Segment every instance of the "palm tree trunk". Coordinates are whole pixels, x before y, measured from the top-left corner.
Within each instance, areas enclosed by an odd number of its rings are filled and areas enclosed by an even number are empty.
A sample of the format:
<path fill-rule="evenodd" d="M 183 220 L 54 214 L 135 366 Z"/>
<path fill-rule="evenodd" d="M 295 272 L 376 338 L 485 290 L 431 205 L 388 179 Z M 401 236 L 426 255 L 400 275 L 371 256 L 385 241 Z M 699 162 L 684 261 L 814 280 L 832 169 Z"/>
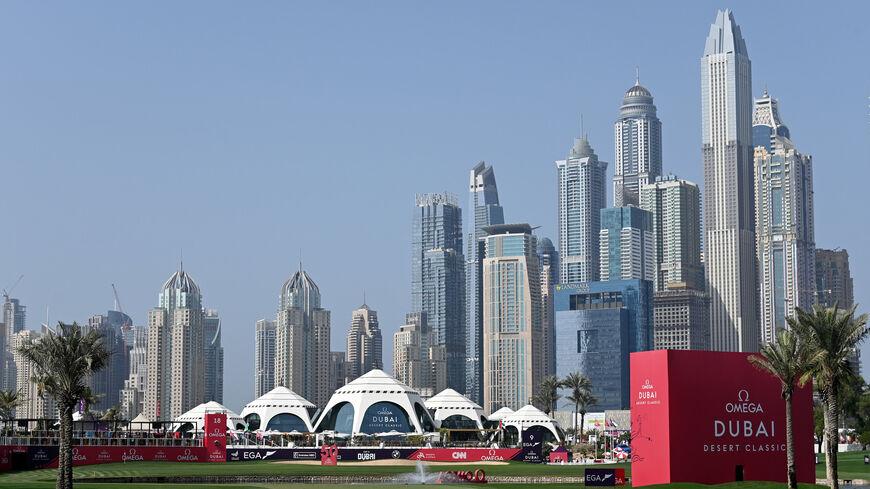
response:
<path fill-rule="evenodd" d="M 73 489 L 71 456 L 72 452 L 72 421 L 73 403 L 65 403 L 60 406 L 60 419 L 61 427 L 58 463 L 57 489 Z"/>
<path fill-rule="evenodd" d="M 830 489 L 839 489 L 838 473 L 837 466 L 837 455 L 839 439 L 838 432 L 838 389 L 832 386 L 829 391 L 826 399 L 824 403 L 824 416 L 826 436 L 826 473 Z"/>
<path fill-rule="evenodd" d="M 579 445 L 582 441 L 582 437 L 579 433 L 578 435 L 577 425 L 577 421 L 578 407 L 576 403 L 575 406 L 573 421 L 574 427 L 573 425 L 574 430 L 575 440 L 575 445 Z M 582 429 L 582 424 L 581 427 Z"/>
<path fill-rule="evenodd" d="M 793 428 L 792 413 L 792 395 L 787 393 L 786 400 L 786 431 L 787 453 L 787 472 L 788 489 L 797 489 L 797 479 L 795 463 L 795 454 Z"/>

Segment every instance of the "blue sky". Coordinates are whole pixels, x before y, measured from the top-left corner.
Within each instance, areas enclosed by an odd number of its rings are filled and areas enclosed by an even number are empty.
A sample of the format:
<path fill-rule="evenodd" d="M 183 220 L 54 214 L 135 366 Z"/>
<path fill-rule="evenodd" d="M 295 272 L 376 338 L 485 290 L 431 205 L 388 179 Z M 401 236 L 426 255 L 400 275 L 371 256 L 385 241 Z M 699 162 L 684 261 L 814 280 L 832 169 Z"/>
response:
<path fill-rule="evenodd" d="M 857 1 L 849 5 L 685 2 L 666 6 L 647 2 L 437 2 L 190 2 L 3 3 L 0 7 L 0 154 L 4 239 L 0 241 L 0 287 L 26 275 L 13 294 L 28 306 L 28 327 L 36 329 L 50 306 L 51 320 L 80 321 L 113 307 L 111 284 L 117 284 L 124 309 L 141 325 L 183 252 L 185 267 L 202 287 L 205 306 L 220 309 L 224 328 L 226 405 L 237 410 L 253 397 L 253 327 L 258 318 L 274 318 L 280 286 L 298 266 L 299 253 L 332 313 L 332 349 L 343 350 L 351 312 L 366 300 L 380 314 L 387 370 L 392 363 L 392 337 L 409 308 L 411 210 L 415 193 L 449 191 L 467 203 L 468 170 L 481 159 L 494 166 L 507 221 L 540 225 L 539 235 L 556 239 L 555 160 L 564 158 L 579 132 L 582 112 L 591 144 L 603 160 L 613 162 L 612 126 L 623 94 L 634 82 L 635 67 L 655 98 L 663 125 L 664 169 L 700 184 L 700 56 L 717 8 L 733 8 L 751 55 L 755 96 L 768 84 L 799 151 L 814 156 L 816 239 L 818 247 L 849 249 L 857 303 L 870 303 L 870 261 L 862 247 L 870 238 L 861 203 L 870 174 L 869 71 L 865 32 L 870 4 Z"/>

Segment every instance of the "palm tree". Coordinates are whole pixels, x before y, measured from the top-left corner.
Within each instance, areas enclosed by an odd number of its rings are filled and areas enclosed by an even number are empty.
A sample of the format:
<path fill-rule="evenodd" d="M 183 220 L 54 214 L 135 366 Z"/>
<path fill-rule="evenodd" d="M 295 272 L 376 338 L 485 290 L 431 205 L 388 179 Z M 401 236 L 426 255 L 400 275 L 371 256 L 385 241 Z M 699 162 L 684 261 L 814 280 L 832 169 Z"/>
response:
<path fill-rule="evenodd" d="M 568 398 L 575 406 L 575 409 L 578 409 L 581 417 L 580 425 L 579 438 L 582 442 L 583 432 L 583 426 L 585 423 L 585 416 L 587 413 L 587 408 L 597 405 L 600 400 L 588 390 L 582 390 L 576 393 L 572 393 Z M 575 417 L 575 433 L 576 431 L 576 419 Z"/>
<path fill-rule="evenodd" d="M 758 369 L 768 373 L 778 379 L 781 383 L 781 394 L 786 404 L 787 479 L 789 489 L 797 489 L 797 477 L 795 465 L 795 456 L 792 411 L 792 399 L 796 386 L 803 386 L 811 379 L 814 359 L 804 342 L 791 330 L 782 330 L 778 334 L 775 342 L 763 345 L 760 350 L 760 356 L 751 355 L 748 360 Z"/>
<path fill-rule="evenodd" d="M 549 415 L 554 411 L 558 400 L 562 397 L 558 392 L 558 389 L 563 385 L 554 374 L 543 379 L 539 385 L 539 392 L 537 396 L 535 396 L 536 403 L 540 405 L 545 413 Z"/>
<path fill-rule="evenodd" d="M 8 422 L 13 419 L 13 413 L 14 409 L 22 404 L 24 400 L 20 390 L 12 390 L 6 391 L 0 390 L 0 419 L 2 419 L 4 423 L 4 431 L 8 426 Z"/>
<path fill-rule="evenodd" d="M 867 329 L 867 314 L 854 318 L 856 306 L 844 311 L 840 311 L 836 302 L 833 308 L 826 309 L 822 306 L 815 306 L 812 312 L 805 311 L 799 308 L 795 308 L 796 317 L 787 319 L 789 325 L 809 347 L 813 352 L 815 361 L 813 371 L 818 391 L 823 404 L 826 438 L 826 465 L 828 484 L 832 489 L 839 489 L 837 464 L 839 409 L 839 392 L 841 383 L 852 374 L 849 359 L 855 347 L 870 335 L 870 329 Z"/>
<path fill-rule="evenodd" d="M 570 393 L 567 398 L 574 407 L 574 423 L 573 430 L 576 437 L 577 431 L 577 417 L 579 409 L 579 405 L 576 399 L 582 399 L 581 392 L 585 391 L 588 392 L 591 387 L 591 380 L 578 372 L 573 372 L 568 375 L 561 383 L 562 386 L 569 389 Z M 582 439 L 582 421 L 581 424 L 581 434 L 580 439 Z"/>
<path fill-rule="evenodd" d="M 103 342 L 103 336 L 93 330 L 84 335 L 80 326 L 75 323 L 69 324 L 59 323 L 55 331 L 48 331 L 36 341 L 28 341 L 16 350 L 30 363 L 38 378 L 42 380 L 44 392 L 50 394 L 56 402 L 60 416 L 60 443 L 58 461 L 58 473 L 56 487 L 60 489 L 69 489 L 73 488 L 72 473 L 72 416 L 74 409 L 86 393 L 85 379 L 90 375 L 106 366 L 111 353 L 106 348 Z"/>

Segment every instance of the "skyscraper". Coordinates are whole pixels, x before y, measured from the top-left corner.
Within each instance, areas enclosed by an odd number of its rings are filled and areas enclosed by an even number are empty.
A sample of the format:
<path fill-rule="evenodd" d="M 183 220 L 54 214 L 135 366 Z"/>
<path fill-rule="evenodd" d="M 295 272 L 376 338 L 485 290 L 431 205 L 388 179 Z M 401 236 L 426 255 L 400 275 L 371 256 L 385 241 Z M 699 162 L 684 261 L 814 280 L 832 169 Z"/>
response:
<path fill-rule="evenodd" d="M 14 360 L 13 339 L 15 334 L 25 329 L 26 311 L 26 307 L 20 304 L 20 300 L 13 298 L 9 298 L 7 295 L 2 306 L 2 324 L 5 325 L 5 330 L 0 329 L 0 332 L 4 333 L 3 343 L 4 347 L 0 352 L 0 387 L 4 390 L 11 390 L 16 388 L 17 382 L 17 377 L 16 364 Z"/>
<path fill-rule="evenodd" d="M 51 395 L 44 393 L 40 393 L 38 386 L 33 380 L 36 373 L 34 365 L 18 353 L 17 349 L 27 343 L 37 341 L 43 336 L 35 331 L 25 329 L 14 334 L 12 340 L 13 358 L 17 366 L 17 374 L 16 383 L 11 390 L 18 390 L 20 398 L 23 402 L 15 411 L 15 418 L 54 418 L 56 414 L 54 402 Z"/>
<path fill-rule="evenodd" d="M 205 359 L 205 397 L 206 401 L 215 401 L 219 403 L 223 403 L 223 382 L 224 360 L 224 350 L 221 344 L 221 320 L 216 309 L 209 309 L 205 311 L 204 320 L 204 337 L 205 343 L 204 347 Z"/>
<path fill-rule="evenodd" d="M 467 338 L 465 326 L 465 260 L 462 250 L 462 222 L 461 211 L 455 196 L 444 193 L 417 195 L 414 215 L 412 237 L 412 311 L 426 313 L 429 328 L 436 336 L 436 346 L 443 346 L 446 357 L 446 371 L 447 387 L 463 392 L 466 388 L 466 346 Z"/>
<path fill-rule="evenodd" d="M 589 144 L 587 136 L 583 134 L 582 138 L 575 138 L 573 146 L 566 160 L 557 161 L 558 181 L 558 213 L 560 268 L 560 282 L 578 282 L 597 281 L 599 277 L 599 251 L 600 210 L 606 207 L 606 173 L 607 163 L 600 161 Z"/>
<path fill-rule="evenodd" d="M 651 281 L 634 279 L 587 283 L 557 284 L 555 295 L 556 322 L 557 376 L 563 378 L 576 371 L 590 378 L 592 385 L 591 393 L 599 400 L 595 409 L 603 410 L 618 409 L 629 409 L 631 402 L 629 394 L 629 353 L 650 350 L 653 345 L 653 326 L 652 285 Z"/>
<path fill-rule="evenodd" d="M 147 382 L 148 366 L 147 362 L 148 346 L 148 328 L 144 326 L 135 326 L 128 329 L 133 339 L 127 343 L 129 348 L 128 359 L 128 377 L 124 383 L 124 388 L 120 394 L 121 410 L 122 419 L 131 420 L 144 411 L 144 401 Z"/>
<path fill-rule="evenodd" d="M 331 392 L 334 392 L 345 385 L 347 380 L 346 369 L 347 364 L 346 359 L 346 352 L 342 352 L 330 351 L 330 370 Z"/>
<path fill-rule="evenodd" d="M 640 85 L 638 77 L 635 84 L 626 92 L 614 128 L 615 154 L 613 187 L 614 193 L 614 206 L 638 205 L 640 189 L 645 185 L 654 181 L 662 173 L 662 150 L 661 123 L 656 114 L 656 107 L 649 91 Z"/>
<path fill-rule="evenodd" d="M 842 249 L 828 250 L 824 249 L 815 249 L 815 256 L 817 304 L 829 308 L 837 304 L 839 308 L 844 309 L 850 308 L 854 304 L 853 281 L 850 271 L 848 250 Z"/>
<path fill-rule="evenodd" d="M 703 266 L 701 262 L 701 219 L 700 192 L 697 185 L 672 175 L 657 178 L 654 183 L 641 187 L 641 208 L 650 212 L 652 216 L 656 269 L 654 284 L 655 291 L 665 291 L 667 284 L 682 284 L 694 290 L 704 290 Z"/>
<path fill-rule="evenodd" d="M 83 328 L 83 332 L 95 331 L 103 336 L 103 342 L 107 350 L 112 352 L 106 367 L 92 374 L 88 380 L 88 384 L 95 395 L 101 395 L 92 407 L 97 410 L 104 410 L 116 406 L 120 401 L 120 394 L 124 387 L 124 383 L 128 375 L 127 362 L 128 353 L 122 334 L 122 326 L 132 324 L 132 320 L 128 316 L 116 311 L 110 311 L 118 314 L 96 315 L 89 318 L 87 323 Z"/>
<path fill-rule="evenodd" d="M 490 414 L 504 406 L 515 410 L 530 403 L 544 374 L 543 335 L 541 321 L 541 285 L 537 252 L 537 240 L 528 224 L 505 224 L 483 227 L 486 233 L 486 256 L 483 264 L 484 332 L 483 336 L 484 394 L 484 409 Z"/>
<path fill-rule="evenodd" d="M 275 378 L 276 328 L 276 323 L 266 319 L 262 319 L 256 322 L 255 331 L 255 399 L 260 397 L 271 390 L 276 387 Z"/>
<path fill-rule="evenodd" d="M 599 233 L 600 247 L 600 281 L 637 279 L 653 281 L 655 271 L 653 229 L 651 213 L 640 208 L 631 206 L 604 209 L 600 211 L 601 228 Z"/>
<path fill-rule="evenodd" d="M 173 419 L 205 401 L 205 381 L 203 315 L 200 289 L 191 276 L 180 267 L 164 284 L 159 295 L 158 307 L 148 312 L 148 346 L 147 361 L 148 367 L 144 414 L 151 420 Z"/>
<path fill-rule="evenodd" d="M 482 265 L 485 254 L 484 234 L 482 227 L 504 223 L 503 208 L 499 205 L 498 194 L 494 172 L 491 166 L 486 166 L 482 160 L 471 170 L 470 181 L 469 218 L 473 220 L 473 225 L 469 221 L 466 245 L 466 323 L 468 334 L 466 354 L 467 358 L 466 376 L 467 377 L 465 394 L 476 403 L 482 403 L 482 365 L 480 361 L 482 353 L 482 331 L 483 311 L 481 307 L 482 297 Z"/>
<path fill-rule="evenodd" d="M 705 262 L 707 287 L 711 297 L 711 348 L 723 351 L 757 351 L 760 339 L 757 302 L 757 282 L 755 262 L 755 236 L 751 126 L 752 110 L 751 83 L 751 66 L 745 42 L 730 10 L 719 11 L 707 39 L 701 65 L 702 121 L 702 141 L 704 188 L 704 221 L 706 240 Z"/>
<path fill-rule="evenodd" d="M 276 333 L 275 379 L 276 385 L 286 387 L 320 407 L 325 406 L 331 394 L 330 367 L 330 311 L 321 308 L 321 295 L 318 287 L 303 269 L 300 262 L 300 269 L 291 276 L 283 285 L 280 297 Z"/>
<path fill-rule="evenodd" d="M 762 342 L 773 342 L 778 329 L 787 327 L 786 318 L 795 316 L 794 308 L 810 309 L 814 303 L 815 275 L 815 251 L 813 201 L 812 158 L 798 153 L 788 136 L 789 132 L 780 119 L 776 100 L 770 97 L 765 89 L 764 96 L 756 101 L 753 119 L 753 133 L 755 137 L 755 201 L 756 239 L 760 292 Z"/>
<path fill-rule="evenodd" d="M 426 313 L 408 313 L 405 320 L 406 324 L 401 326 L 398 332 L 394 334 L 394 352 L 393 377 L 418 391 L 423 397 L 431 397 L 446 388 L 446 370 L 444 348 L 440 345 L 435 344 L 436 335 L 428 328 Z"/>
<path fill-rule="evenodd" d="M 353 311 L 350 330 L 347 335 L 346 372 L 346 383 L 351 381 L 373 369 L 383 369 L 382 354 L 382 338 L 376 311 L 371 309 L 365 303 L 357 310 Z"/>
<path fill-rule="evenodd" d="M 541 300 L 542 306 L 541 313 L 542 335 L 543 345 L 542 350 L 544 357 L 544 371 L 542 375 L 545 377 L 556 374 L 555 357 L 555 332 L 554 287 L 558 280 L 559 268 L 559 256 L 550 238 L 542 238 L 538 244 L 538 257 L 540 269 L 541 287 Z"/>

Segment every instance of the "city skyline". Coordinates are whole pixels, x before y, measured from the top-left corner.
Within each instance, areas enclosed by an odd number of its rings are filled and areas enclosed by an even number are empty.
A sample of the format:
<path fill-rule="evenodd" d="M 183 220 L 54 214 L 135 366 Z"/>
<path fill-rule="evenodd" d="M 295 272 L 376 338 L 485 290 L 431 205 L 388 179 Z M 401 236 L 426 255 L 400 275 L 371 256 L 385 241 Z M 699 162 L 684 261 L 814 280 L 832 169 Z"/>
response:
<path fill-rule="evenodd" d="M 479 45 L 457 61 L 445 60 L 433 46 L 401 25 L 386 30 L 409 36 L 425 60 L 439 59 L 455 73 L 474 75 L 459 85 L 437 77 L 448 88 L 431 92 L 430 81 L 411 79 L 420 87 L 396 95 L 404 104 L 428 96 L 447 107 L 428 112 L 431 121 L 388 104 L 385 111 L 411 130 L 380 124 L 361 115 L 368 102 L 354 101 L 334 130 L 324 128 L 328 111 L 320 115 L 315 105 L 283 95 L 273 102 L 246 90 L 243 105 L 227 107 L 243 121 L 259 115 L 257 136 L 205 109 L 212 96 L 230 88 L 205 46 L 195 42 L 173 56 L 160 44 L 133 49 L 139 58 L 162 53 L 178 73 L 182 83 L 162 72 L 138 72 L 115 56 L 112 46 L 96 51 L 90 69 L 107 77 L 92 88 L 102 94 L 90 112 L 79 107 L 95 96 L 83 88 L 95 75 L 71 68 L 72 83 L 62 89 L 53 86 L 58 77 L 48 65 L 62 53 L 75 55 L 106 32 L 103 28 L 59 48 L 56 40 L 70 38 L 69 29 L 51 14 L 38 30 L 30 17 L 41 8 L 12 7 L 23 18 L 2 36 L 19 36 L 23 27 L 46 33 L 45 66 L 13 56 L 12 63 L 29 67 L 3 83 L 7 93 L 20 94 L 9 106 L 18 119 L 0 127 L 5 149 L 19 183 L 8 196 L 16 211 L 10 220 L 23 238 L 1 245 L 7 265 L 0 280 L 7 287 L 20 273 L 26 276 L 13 295 L 29 308 L 28 328 L 37 329 L 49 305 L 51 320 L 82 322 L 111 305 L 111 283 L 117 283 L 127 313 L 141 326 L 153 301 L 153 287 L 171 273 L 183 247 L 187 265 L 207 293 L 204 301 L 220 310 L 227 358 L 225 389 L 228 406 L 236 408 L 253 397 L 253 331 L 256 320 L 274 317 L 274 287 L 292 273 L 299 249 L 324 292 L 324 307 L 343 319 L 357 306 L 362 289 L 377 304 L 384 336 L 392 336 L 408 311 L 408 209 L 415 193 L 442 189 L 463 196 L 469 166 L 483 158 L 499 170 L 500 203 L 510 210 L 510 219 L 542 226 L 536 236 L 556 239 L 554 200 L 540 194 L 555 192 L 551 162 L 564 157 L 566 144 L 577 132 L 580 111 L 600 159 L 612 162 L 612 116 L 637 64 L 664 121 L 664 169 L 694 182 L 702 182 L 698 137 L 700 40 L 716 15 L 715 5 L 686 6 L 685 20 L 667 34 L 653 27 L 662 14 L 642 6 L 624 20 L 653 46 L 633 55 L 618 38 L 590 50 L 566 37 L 550 37 L 512 54 L 529 63 L 531 51 L 552 43 L 557 52 L 531 66 L 547 76 L 526 75 L 518 85 L 499 79 L 508 72 L 500 67 L 484 78 L 463 63 L 492 55 L 501 60 L 517 46 L 507 38 L 503 47 Z M 807 28 L 832 16 L 825 6 L 813 15 L 784 12 L 786 29 L 756 17 L 749 4 L 733 4 L 753 59 L 753 97 L 768 83 L 789 108 L 789 126 L 801 135 L 800 150 L 815 157 L 817 247 L 849 249 L 855 283 L 855 303 L 866 304 L 868 264 L 859 247 L 869 231 L 845 232 L 847 222 L 835 212 L 838 194 L 861 195 L 835 177 L 861 162 L 848 156 L 867 144 L 868 67 L 835 65 L 844 75 L 820 84 L 816 74 L 797 81 L 786 68 L 808 56 L 823 69 L 829 61 L 818 56 L 822 49 L 849 51 L 850 24 L 810 49 L 801 39 L 785 53 L 777 40 L 798 27 Z M 173 190 L 149 176 L 173 172 L 190 181 L 208 167 L 203 189 L 194 189 L 199 216 L 188 235 L 171 223 L 168 230 L 181 239 L 167 240 L 143 234 L 168 212 L 162 200 L 142 197 Z M 283 183 L 297 181 L 314 188 L 324 179 L 321 155 L 339 138 L 357 149 L 361 165 L 341 162 L 327 203 L 302 188 L 300 198 L 322 203 L 322 209 L 309 206 L 304 217 L 295 212 L 293 193 L 281 194 Z M 304 153 L 275 142 L 297 127 L 290 119 L 269 128 L 273 111 L 285 111 L 295 103 L 323 135 Z M 472 34 L 493 11 L 478 6 L 459 26 L 459 39 L 448 44 L 448 53 L 494 31 Z M 532 11 L 533 19 L 554 19 L 567 13 L 597 16 L 604 27 L 616 25 L 616 11 L 592 11 L 579 7 Z M 369 232 L 372 214 L 383 237 L 357 246 L 363 261 L 341 250 L 342 235 Z M 110 193 L 81 195 L 62 205 L 51 193 L 83 189 L 80 172 Z M 67 138 L 59 131 L 72 123 L 64 116 L 52 121 L 48 107 L 32 98 L 41 92 L 61 114 L 79 114 L 83 122 Z M 158 116 L 190 86 L 205 92 L 190 99 L 174 121 Z M 385 75 L 367 71 L 355 88 L 375 102 L 384 102 L 372 82 L 384 83 Z M 125 237 L 107 244 L 88 239 L 86 231 L 109 224 Z M 555 68 L 578 56 L 589 58 L 558 82 L 548 81 Z M 284 218 L 295 230 L 279 232 L 275 243 L 254 239 Z M 608 69 L 600 83 L 577 79 L 576 73 L 599 65 Z M 482 93 L 481 100 L 467 108 L 473 131 L 449 115 Z M 192 57 L 217 81 L 214 86 L 182 67 Z M 365 45 L 386 50 L 388 60 L 407 59 L 393 47 L 370 42 Z M 344 319 L 341 328 L 334 327 L 332 350 L 344 349 Z M 196 236 L 218 228 L 225 243 L 211 243 Z M 131 100 L 139 92 L 143 103 L 167 99 L 151 112 Z M 157 83 L 151 88 L 126 79 L 134 74 Z M 436 130 L 441 145 L 419 151 Z M 207 17 L 224 26 L 228 21 L 215 8 Z M 166 25 L 168 43 L 182 35 L 175 26 Z M 230 198 L 222 203 L 205 199 L 217 190 Z M 105 125 L 109 121 L 130 121 L 125 130 Z M 165 131 L 141 125 L 158 121 L 168 123 Z M 47 208 L 67 207 L 59 221 Z M 146 23 L 163 25 L 157 16 L 145 12 Z M 835 133 L 823 127 L 835 119 L 842 122 Z M 124 25 L 130 23 L 119 11 L 107 11 Z M 522 121 L 508 120 L 506 112 L 522 112 Z M 231 78 L 250 88 L 253 80 L 236 76 Z M 521 21 L 496 15 L 513 28 Z M 178 16 L 193 15 L 194 7 L 183 7 Z M 279 36 L 278 30 L 266 21 L 268 35 Z M 331 44 L 323 48 L 334 57 L 340 52 Z M 231 51 L 236 64 L 247 51 Z M 124 190 L 124 199 L 112 195 L 114 189 Z M 107 108 L 112 99 L 121 101 L 116 109 Z M 389 372 L 391 356 L 385 352 L 385 367 Z M 310 135 L 293 136 L 294 145 Z M 338 102 L 350 101 L 344 91 Z M 837 100 L 821 95 L 833 91 Z"/>

